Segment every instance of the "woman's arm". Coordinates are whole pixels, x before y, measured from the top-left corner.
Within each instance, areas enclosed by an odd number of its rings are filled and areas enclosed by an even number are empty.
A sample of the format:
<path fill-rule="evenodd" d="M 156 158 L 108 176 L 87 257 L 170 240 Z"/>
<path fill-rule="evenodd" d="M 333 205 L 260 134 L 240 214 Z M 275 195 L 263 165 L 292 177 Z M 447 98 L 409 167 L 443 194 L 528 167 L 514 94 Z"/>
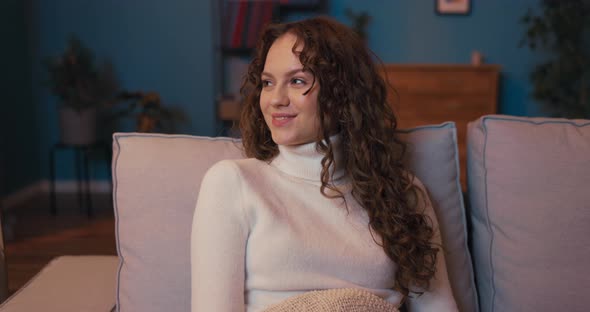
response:
<path fill-rule="evenodd" d="M 442 245 L 441 236 L 438 221 L 427 192 L 423 184 L 415 177 L 415 183 L 422 191 L 425 197 L 424 204 L 424 212 L 431 220 L 434 232 L 433 242 L 439 249 L 437 256 L 436 273 L 430 284 L 430 289 L 420 296 L 411 293 L 407 301 L 408 311 L 413 312 L 421 312 L 438 311 L 443 312 L 458 311 L 458 309 L 453 295 L 448 276 L 445 259 L 444 245 Z"/>
<path fill-rule="evenodd" d="M 210 168 L 203 179 L 193 219 L 191 239 L 191 298 L 192 312 L 201 312 L 214 311 L 225 312 L 244 311 L 245 249 L 248 232 L 248 226 L 243 210 L 241 191 L 241 179 L 238 169 L 235 164 L 229 161 L 222 161 Z"/>

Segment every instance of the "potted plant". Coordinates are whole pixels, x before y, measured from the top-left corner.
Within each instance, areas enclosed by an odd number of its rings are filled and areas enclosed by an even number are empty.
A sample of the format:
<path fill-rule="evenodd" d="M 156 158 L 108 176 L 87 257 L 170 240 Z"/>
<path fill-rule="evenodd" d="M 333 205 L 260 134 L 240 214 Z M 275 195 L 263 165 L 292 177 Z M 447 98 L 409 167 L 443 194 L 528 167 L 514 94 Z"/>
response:
<path fill-rule="evenodd" d="M 345 15 L 349 18 L 352 23 L 351 27 L 358 35 L 365 44 L 366 46 L 368 38 L 367 29 L 368 25 L 371 20 L 371 17 L 368 13 L 364 11 L 356 13 L 351 8 L 345 8 Z"/>
<path fill-rule="evenodd" d="M 113 119 L 130 118 L 135 118 L 136 131 L 141 132 L 158 132 L 173 133 L 175 129 L 174 121 L 186 121 L 185 116 L 181 110 L 165 107 L 162 102 L 159 94 L 155 92 L 145 92 L 137 91 L 133 92 L 127 91 L 123 91 L 118 94 L 116 101 L 113 102 L 112 113 Z"/>
<path fill-rule="evenodd" d="M 53 94 L 59 97 L 59 113 L 60 139 L 63 144 L 78 145 L 92 144 L 96 139 L 96 120 L 100 109 L 107 102 L 113 99 L 118 88 L 112 66 L 109 62 L 105 62 L 99 66 L 95 65 L 94 57 L 91 50 L 84 45 L 77 37 L 72 36 L 65 51 L 62 55 L 45 59 L 44 64 L 48 71 L 49 77 L 47 84 Z"/>
<path fill-rule="evenodd" d="M 579 118 L 590 118 L 590 55 L 588 37 L 588 29 L 590 25 L 590 6 L 584 0 L 543 0 L 541 7 L 542 13 L 536 16 L 530 9 L 521 21 L 526 27 L 526 33 L 520 44 L 522 46 L 526 44 L 531 50 L 542 52 L 547 59 L 536 66 L 530 74 L 530 79 L 533 85 L 533 98 L 541 102 L 554 117 Z"/>

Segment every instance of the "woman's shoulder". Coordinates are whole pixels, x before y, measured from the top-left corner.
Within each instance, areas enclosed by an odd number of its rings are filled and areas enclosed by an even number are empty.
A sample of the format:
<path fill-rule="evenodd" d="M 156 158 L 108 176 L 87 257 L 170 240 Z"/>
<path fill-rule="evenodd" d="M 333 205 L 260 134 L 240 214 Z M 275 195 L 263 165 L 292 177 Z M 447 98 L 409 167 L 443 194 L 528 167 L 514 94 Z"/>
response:
<path fill-rule="evenodd" d="M 412 187 L 418 188 L 422 191 L 426 191 L 426 188 L 423 182 L 419 179 L 417 175 L 411 171 L 405 168 L 402 172 L 403 178 L 407 179 L 408 182 L 409 180 L 409 185 Z"/>
<path fill-rule="evenodd" d="M 256 172 L 264 167 L 268 167 L 268 163 L 254 158 L 248 158 L 244 159 L 227 159 L 219 161 L 213 164 L 207 171 L 203 179 L 209 179 L 213 177 L 223 177 L 227 178 L 236 177 L 240 177 L 244 175 L 247 175 L 252 172 Z"/>
<path fill-rule="evenodd" d="M 426 192 L 427 190 L 425 184 L 415 175 L 411 173 L 410 172 L 409 178 L 410 176 L 410 180 L 413 186 L 418 188 L 422 191 Z"/>
<path fill-rule="evenodd" d="M 222 171 L 233 170 L 248 169 L 252 167 L 258 167 L 263 166 L 269 163 L 253 158 L 244 158 L 242 159 L 227 159 L 221 160 L 213 164 L 209 169 L 209 171 Z"/>

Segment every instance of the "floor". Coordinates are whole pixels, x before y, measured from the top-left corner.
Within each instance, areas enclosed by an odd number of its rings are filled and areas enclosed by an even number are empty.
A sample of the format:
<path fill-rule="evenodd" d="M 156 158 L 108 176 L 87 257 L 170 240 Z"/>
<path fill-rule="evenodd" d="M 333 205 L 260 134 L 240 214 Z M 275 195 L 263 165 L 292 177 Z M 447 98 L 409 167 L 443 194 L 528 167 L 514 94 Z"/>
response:
<path fill-rule="evenodd" d="M 52 216 L 49 212 L 49 196 L 41 194 L 26 202 L 5 212 L 3 216 L 3 232 L 5 236 L 9 294 L 13 293 L 20 288 L 53 258 L 62 255 L 116 255 L 116 250 L 114 228 L 114 218 L 111 199 L 109 194 L 93 194 L 94 217 L 90 219 L 84 211 L 79 208 L 76 194 L 62 194 L 57 197 L 58 216 Z"/>

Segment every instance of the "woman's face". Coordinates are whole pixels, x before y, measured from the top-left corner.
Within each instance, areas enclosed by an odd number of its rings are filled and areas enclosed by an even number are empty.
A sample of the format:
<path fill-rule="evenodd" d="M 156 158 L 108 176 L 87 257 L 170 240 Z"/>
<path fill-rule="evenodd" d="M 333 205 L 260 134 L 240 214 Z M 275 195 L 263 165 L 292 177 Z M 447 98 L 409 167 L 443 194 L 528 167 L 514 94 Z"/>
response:
<path fill-rule="evenodd" d="M 304 70 L 297 54 L 292 51 L 297 39 L 295 35 L 288 33 L 276 39 L 268 51 L 263 71 L 261 75 L 262 87 L 260 98 L 260 107 L 266 123 L 271 132 L 273 141 L 279 145 L 298 145 L 312 142 L 316 140 L 319 129 L 319 120 L 317 110 L 317 99 L 320 86 L 317 81 L 313 84 L 313 88 L 309 90 L 315 77 L 309 72 Z M 302 43 L 295 49 L 296 53 L 301 51 L 303 47 Z"/>

